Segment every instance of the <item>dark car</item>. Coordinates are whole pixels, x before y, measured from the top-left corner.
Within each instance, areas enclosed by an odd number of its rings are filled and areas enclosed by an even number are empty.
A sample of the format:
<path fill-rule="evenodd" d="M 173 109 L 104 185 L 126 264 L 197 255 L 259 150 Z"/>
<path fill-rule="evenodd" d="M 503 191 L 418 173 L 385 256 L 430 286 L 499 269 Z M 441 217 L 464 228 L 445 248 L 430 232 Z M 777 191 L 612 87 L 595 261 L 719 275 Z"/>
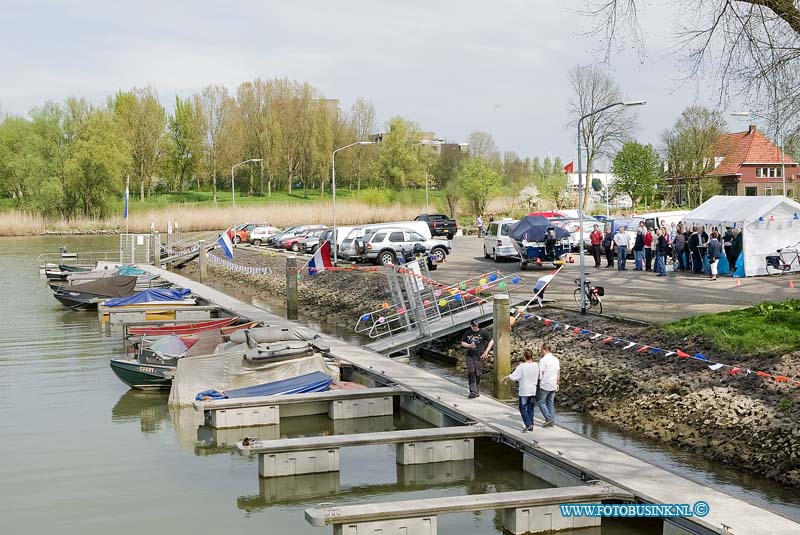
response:
<path fill-rule="evenodd" d="M 458 229 L 457 221 L 449 218 L 445 215 L 441 214 L 421 214 L 415 218 L 415 221 L 423 221 L 427 223 L 432 237 L 439 236 L 445 236 L 449 239 L 452 239 Z"/>

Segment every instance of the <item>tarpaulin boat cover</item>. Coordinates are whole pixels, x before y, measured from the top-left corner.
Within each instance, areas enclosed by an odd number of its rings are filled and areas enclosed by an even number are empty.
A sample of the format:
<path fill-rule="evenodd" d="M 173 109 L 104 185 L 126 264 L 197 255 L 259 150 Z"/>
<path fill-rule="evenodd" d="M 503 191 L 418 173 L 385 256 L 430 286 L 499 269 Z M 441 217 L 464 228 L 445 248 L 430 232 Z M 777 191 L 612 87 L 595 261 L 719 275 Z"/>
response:
<path fill-rule="evenodd" d="M 133 276 L 138 276 L 145 275 L 146 271 L 129 265 L 125 265 L 120 267 L 117 272 L 118 275 Z"/>
<path fill-rule="evenodd" d="M 161 338 L 151 345 L 150 349 L 155 353 L 162 356 L 178 358 L 184 356 L 188 350 L 187 344 L 179 337 L 175 335 L 170 335 Z"/>
<path fill-rule="evenodd" d="M 185 299 L 192 291 L 188 289 L 173 289 L 161 288 L 159 289 L 148 289 L 125 298 L 113 299 L 106 301 L 105 306 L 109 307 L 130 305 L 157 302 L 166 301 L 179 301 Z M 137 277 L 133 277 L 134 282 Z"/>
<path fill-rule="evenodd" d="M 105 297 L 118 298 L 125 298 L 133 294 L 137 281 L 137 277 L 133 276 L 113 276 L 79 284 L 74 284 L 68 288 L 71 291 L 81 292 Z"/>
<path fill-rule="evenodd" d="M 175 375 L 172 383 L 169 400 L 171 406 L 191 405 L 194 401 L 197 393 L 207 390 L 216 389 L 223 392 L 291 378 L 319 371 L 329 376 L 334 382 L 339 380 L 339 371 L 337 367 L 328 365 L 320 354 L 277 362 L 248 362 L 243 359 L 244 351 L 188 357 L 178 360 Z"/>
<path fill-rule="evenodd" d="M 509 228 L 509 233 L 512 238 L 517 241 L 540 242 L 545 241 L 548 228 L 552 228 L 555 234 L 554 239 L 559 240 L 570 237 L 570 233 L 565 229 L 556 226 L 550 221 L 544 217 L 540 216 L 526 216 Z"/>
<path fill-rule="evenodd" d="M 297 340 L 312 340 L 319 337 L 319 334 L 309 329 L 302 327 L 288 327 L 267 326 L 249 329 L 247 331 L 252 340 L 258 343 L 267 343 L 280 341 Z M 246 342 L 245 330 L 240 330 L 230 334 L 229 338 L 230 342 L 240 344 Z"/>
<path fill-rule="evenodd" d="M 212 399 L 229 399 L 262 396 L 294 394 L 312 392 L 323 392 L 329 390 L 332 380 L 327 374 L 318 371 L 312 373 L 259 385 L 222 392 L 213 389 L 201 392 L 196 395 L 196 400 L 200 401 Z"/>

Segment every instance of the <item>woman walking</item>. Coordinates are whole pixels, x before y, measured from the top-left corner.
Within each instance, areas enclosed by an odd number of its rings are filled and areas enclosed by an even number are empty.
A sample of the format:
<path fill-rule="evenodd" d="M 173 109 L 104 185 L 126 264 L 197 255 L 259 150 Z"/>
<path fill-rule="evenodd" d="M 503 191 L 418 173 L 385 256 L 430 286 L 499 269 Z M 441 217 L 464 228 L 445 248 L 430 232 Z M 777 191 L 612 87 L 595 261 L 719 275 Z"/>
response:
<path fill-rule="evenodd" d="M 517 366 L 513 373 L 503 378 L 503 382 L 514 381 L 519 383 L 518 399 L 519 403 L 519 410 L 524 424 L 522 432 L 529 432 L 533 430 L 534 426 L 534 412 L 536 405 L 537 384 L 539 380 L 540 370 L 538 363 L 533 361 L 533 353 L 531 349 L 525 349 L 523 355 L 525 361 Z"/>

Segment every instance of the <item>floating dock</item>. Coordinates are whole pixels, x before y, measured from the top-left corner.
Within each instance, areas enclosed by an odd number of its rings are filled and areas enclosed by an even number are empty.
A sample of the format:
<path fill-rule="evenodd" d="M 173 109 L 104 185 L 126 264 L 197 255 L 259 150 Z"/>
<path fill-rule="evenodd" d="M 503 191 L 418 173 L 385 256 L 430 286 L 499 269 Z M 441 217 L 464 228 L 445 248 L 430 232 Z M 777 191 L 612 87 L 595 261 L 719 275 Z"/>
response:
<path fill-rule="evenodd" d="M 565 487 L 581 487 L 585 492 L 589 481 L 600 480 L 630 495 L 630 500 L 639 503 L 664 504 L 693 504 L 700 501 L 708 503 L 708 514 L 702 517 L 683 517 L 664 519 L 663 535 L 678 535 L 686 533 L 732 535 L 797 535 L 800 531 L 800 524 L 785 517 L 686 478 L 581 435 L 559 427 L 542 428 L 539 421 L 533 433 L 521 433 L 517 409 L 487 396 L 467 400 L 467 389 L 438 376 L 328 335 L 323 334 L 320 340 L 330 346 L 330 354 L 373 378 L 376 386 L 398 385 L 414 394 L 401 396 L 401 407 L 441 427 L 457 424 L 475 424 L 491 431 L 497 440 L 523 453 L 523 469 L 559 488 L 554 492 L 565 491 Z M 230 314 L 264 322 L 274 326 L 293 327 L 297 324 L 172 272 L 148 266 L 148 270 L 177 285 L 192 289 L 193 293 L 227 310 Z M 364 531 L 347 531 L 348 524 L 340 524 L 337 533 L 360 533 Z M 532 496 L 543 491 L 528 491 Z M 491 508 L 505 508 L 495 504 Z"/>

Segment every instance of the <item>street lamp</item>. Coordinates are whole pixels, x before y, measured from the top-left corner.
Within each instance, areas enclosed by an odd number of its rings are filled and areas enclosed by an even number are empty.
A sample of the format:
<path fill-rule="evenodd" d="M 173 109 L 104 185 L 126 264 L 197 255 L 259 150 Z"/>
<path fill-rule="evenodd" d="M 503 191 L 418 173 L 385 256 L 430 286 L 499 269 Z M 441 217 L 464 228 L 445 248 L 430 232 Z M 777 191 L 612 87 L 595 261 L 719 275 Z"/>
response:
<path fill-rule="evenodd" d="M 628 107 L 644 105 L 647 101 L 629 101 L 625 102 L 618 102 L 607 105 L 592 111 L 579 118 L 578 125 L 578 183 L 579 189 L 578 204 L 579 226 L 579 261 L 580 283 L 580 300 L 581 314 L 586 314 L 585 269 L 584 244 L 583 213 L 582 205 L 583 203 L 583 184 L 581 164 L 582 160 L 581 149 L 581 129 L 582 121 L 587 118 L 617 106 L 621 106 Z"/>
<path fill-rule="evenodd" d="M 370 145 L 376 143 L 371 141 L 358 141 L 334 150 L 332 154 L 332 198 L 333 226 L 332 246 L 333 250 L 333 261 L 335 265 L 339 257 L 338 256 L 337 225 L 336 224 L 336 193 L 335 170 L 335 157 L 336 153 L 348 148 L 359 145 Z"/>
<path fill-rule="evenodd" d="M 776 127 L 776 133 L 780 140 L 781 162 L 782 191 L 783 196 L 787 196 L 786 187 L 785 168 L 784 145 L 785 140 L 783 134 L 782 129 L 780 125 L 780 121 L 778 121 Z M 751 116 L 761 118 L 749 111 L 744 111 L 742 112 L 732 112 L 731 115 L 737 117 L 749 117 Z"/>
<path fill-rule="evenodd" d="M 236 167 L 247 163 L 256 162 L 261 162 L 264 160 L 260 158 L 255 158 L 253 159 L 249 159 L 245 161 L 236 164 L 232 166 L 231 174 L 232 186 L 232 203 L 233 225 L 234 230 L 236 225 L 235 202 L 235 177 L 234 172 Z"/>

